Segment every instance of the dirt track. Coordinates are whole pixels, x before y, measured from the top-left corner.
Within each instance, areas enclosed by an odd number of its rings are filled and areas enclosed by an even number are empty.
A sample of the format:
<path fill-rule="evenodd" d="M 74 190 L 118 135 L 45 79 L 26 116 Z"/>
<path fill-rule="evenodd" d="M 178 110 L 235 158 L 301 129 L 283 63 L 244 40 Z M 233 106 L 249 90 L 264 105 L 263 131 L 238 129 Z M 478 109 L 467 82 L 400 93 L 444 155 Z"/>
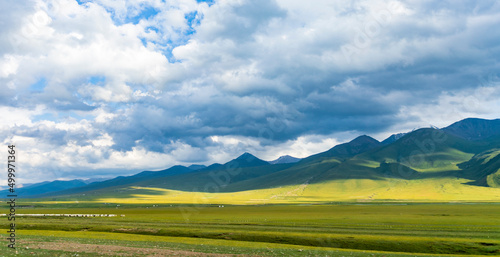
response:
<path fill-rule="evenodd" d="M 29 249 L 33 249 L 33 252 L 36 252 L 36 249 L 59 250 L 77 253 L 77 252 L 94 253 L 102 255 L 123 256 L 213 256 L 211 257 L 232 256 L 245 257 L 249 255 L 229 254 L 216 254 L 196 252 L 181 250 L 158 249 L 150 248 L 144 248 L 121 246 L 89 244 L 84 244 L 64 241 L 64 242 L 35 242 L 28 244 Z"/>

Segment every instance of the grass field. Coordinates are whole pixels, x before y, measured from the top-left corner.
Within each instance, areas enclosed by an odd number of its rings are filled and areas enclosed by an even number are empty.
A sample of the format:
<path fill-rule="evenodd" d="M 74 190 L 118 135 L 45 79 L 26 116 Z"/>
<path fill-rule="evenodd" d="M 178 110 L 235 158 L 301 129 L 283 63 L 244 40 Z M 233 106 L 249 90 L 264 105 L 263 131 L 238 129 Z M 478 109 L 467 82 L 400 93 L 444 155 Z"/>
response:
<path fill-rule="evenodd" d="M 151 205 L 123 204 L 119 206 L 99 203 L 85 204 L 59 204 L 25 203 L 36 207 L 18 209 L 17 214 L 70 213 L 117 214 L 117 217 L 18 217 L 16 221 L 19 254 L 28 256 L 31 252 L 40 256 L 76 256 L 108 256 L 112 255 L 119 256 L 139 256 L 156 255 L 204 256 L 210 253 L 214 256 L 226 256 L 234 254 L 249 256 L 432 256 L 436 254 L 444 256 L 469 255 L 500 255 L 500 204 L 490 203 L 471 204 L 417 203 L 385 203 L 314 205 L 255 205 L 251 206 L 217 205 Z M 7 224 L 3 222 L 1 238 L 5 240 Z M 3 256 L 15 256 L 13 251 L 2 251 Z"/>
<path fill-rule="evenodd" d="M 151 187 L 130 186 L 113 189 L 105 189 L 107 191 L 84 194 L 79 194 L 36 200 L 40 202 L 53 203 L 91 203 L 142 204 L 146 203 L 155 204 L 216 204 L 239 205 L 272 204 L 307 204 L 311 203 L 326 204 L 333 202 L 385 201 L 418 202 L 441 202 L 460 201 L 483 202 L 500 202 L 500 188 L 468 185 L 471 180 L 444 176 L 411 180 L 393 178 L 371 179 L 337 179 L 322 181 L 314 183 L 309 182 L 307 178 L 301 183 L 271 188 L 259 189 L 234 192 L 193 192 Z"/>

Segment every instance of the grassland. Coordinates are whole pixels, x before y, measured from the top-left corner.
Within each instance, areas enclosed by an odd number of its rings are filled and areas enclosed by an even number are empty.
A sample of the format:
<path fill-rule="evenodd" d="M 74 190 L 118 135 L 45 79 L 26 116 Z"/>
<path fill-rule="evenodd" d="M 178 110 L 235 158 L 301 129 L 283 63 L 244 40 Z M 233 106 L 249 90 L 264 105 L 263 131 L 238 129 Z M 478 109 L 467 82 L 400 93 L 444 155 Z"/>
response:
<path fill-rule="evenodd" d="M 24 214 L 35 213 L 97 213 L 118 214 L 117 217 L 95 217 L 91 218 L 67 217 L 18 217 L 17 221 L 19 249 L 22 253 L 35 252 L 45 256 L 59 256 L 81 250 L 81 256 L 95 256 L 104 252 L 86 252 L 81 249 L 104 249 L 115 245 L 113 254 L 119 255 L 141 248 L 163 250 L 165 256 L 173 255 L 173 251 L 179 255 L 238 254 L 253 256 L 432 256 L 437 253 L 445 256 L 468 255 L 500 255 L 500 204 L 489 203 L 473 204 L 415 203 L 384 203 L 312 205 L 255 205 L 251 206 L 219 205 L 181 205 L 159 204 L 157 208 L 151 205 L 123 204 L 119 206 L 99 203 L 85 204 L 48 204 L 32 202 L 33 208 L 22 208 L 17 211 Z M 66 249 L 64 245 L 84 245 L 86 247 Z M 136 257 L 147 251 L 137 251 Z M 46 247 L 56 245 L 60 247 Z"/>
<path fill-rule="evenodd" d="M 448 135 L 446 140 L 428 141 L 436 131 L 422 128 L 389 145 L 367 148 L 360 153 L 359 143 L 345 145 L 305 159 L 295 164 L 267 165 L 247 154 L 217 168 L 172 175 L 148 172 L 129 177 L 119 178 L 86 187 L 73 189 L 34 200 L 23 199 L 18 214 L 117 214 L 117 217 L 48 217 L 18 216 L 17 225 L 21 255 L 30 255 L 33 248 L 41 256 L 55 256 L 66 254 L 85 256 L 113 255 L 146 256 L 226 256 L 230 255 L 255 256 L 477 256 L 500 255 L 500 149 L 498 143 L 484 142 L 471 142 Z M 0 203 L 0 210 L 7 207 Z M 189 168 L 176 167 L 184 171 Z"/>
<path fill-rule="evenodd" d="M 295 204 L 344 202 L 389 201 L 408 202 L 406 201 L 431 202 L 468 201 L 481 202 L 500 202 L 500 188 L 476 186 L 467 184 L 470 180 L 462 178 L 436 177 L 410 180 L 391 178 L 369 179 L 340 179 L 323 181 L 311 184 L 306 178 L 301 184 L 284 186 L 273 188 L 251 190 L 236 192 L 189 192 L 162 188 L 130 186 L 112 190 L 108 189 L 105 193 L 101 193 L 97 195 L 79 195 L 42 199 L 38 201 L 49 203 L 91 203 L 142 204 L 146 203 L 155 204 L 159 203 L 166 204 L 221 204 L 244 205 L 267 204 Z"/>

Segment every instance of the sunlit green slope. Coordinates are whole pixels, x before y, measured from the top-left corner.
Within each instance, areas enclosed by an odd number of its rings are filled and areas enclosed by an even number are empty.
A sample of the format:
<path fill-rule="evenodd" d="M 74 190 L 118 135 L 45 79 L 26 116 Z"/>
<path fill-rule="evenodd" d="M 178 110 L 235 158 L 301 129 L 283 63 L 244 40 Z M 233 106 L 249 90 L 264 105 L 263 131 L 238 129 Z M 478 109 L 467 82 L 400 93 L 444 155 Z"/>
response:
<path fill-rule="evenodd" d="M 417 130 L 407 134 L 390 144 L 382 144 L 370 137 L 362 136 L 348 143 L 337 146 L 326 152 L 311 156 L 297 163 L 271 165 L 249 154 L 245 154 L 228 163 L 191 172 L 152 179 L 90 191 L 82 198 L 82 194 L 71 194 L 57 199 L 82 199 L 112 202 L 216 203 L 252 204 L 265 203 L 301 203 L 343 201 L 500 201 L 500 141 L 498 136 L 491 136 L 485 139 L 471 140 L 449 134 L 439 129 L 427 128 Z M 455 129 L 456 135 L 461 131 Z"/>

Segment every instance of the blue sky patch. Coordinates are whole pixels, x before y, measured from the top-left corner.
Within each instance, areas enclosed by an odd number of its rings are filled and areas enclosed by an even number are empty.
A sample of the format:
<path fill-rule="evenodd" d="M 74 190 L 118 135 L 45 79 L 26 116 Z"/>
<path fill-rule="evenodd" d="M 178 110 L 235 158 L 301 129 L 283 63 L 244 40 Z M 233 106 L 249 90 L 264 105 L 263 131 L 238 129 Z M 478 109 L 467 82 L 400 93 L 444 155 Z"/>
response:
<path fill-rule="evenodd" d="M 195 26 L 200 25 L 201 19 L 197 19 L 198 12 L 196 11 L 195 11 L 185 15 L 185 18 L 190 29 L 184 34 L 189 35 L 191 35 L 195 33 L 194 25 Z"/>
<path fill-rule="evenodd" d="M 158 28 L 153 26 L 148 26 L 150 27 L 146 27 L 146 29 L 145 29 L 148 33 L 152 31 L 153 31 L 157 33 L 159 33 L 159 29 Z"/>
<path fill-rule="evenodd" d="M 56 117 L 51 113 L 47 112 L 49 113 L 39 114 L 41 115 L 35 115 L 33 118 L 33 122 L 46 121 L 57 121 Z"/>
<path fill-rule="evenodd" d="M 82 5 L 88 2 L 91 2 L 88 0 L 76 0 L 79 5 Z"/>
<path fill-rule="evenodd" d="M 87 79 L 87 82 L 92 84 L 96 85 L 100 83 L 105 82 L 106 78 L 105 76 L 92 76 Z"/>
<path fill-rule="evenodd" d="M 125 23 L 130 23 L 137 24 L 141 21 L 139 20 L 146 20 L 157 15 L 159 12 L 159 11 L 152 7 L 146 7 L 146 8 L 142 10 L 139 14 L 133 17 L 127 17 L 124 22 Z"/>
<path fill-rule="evenodd" d="M 42 78 L 35 83 L 30 86 L 29 90 L 33 92 L 43 92 L 46 86 L 47 86 L 47 82 L 45 78 Z"/>
<path fill-rule="evenodd" d="M 197 0 L 198 3 L 200 3 L 204 2 L 208 4 L 208 6 L 212 6 L 215 2 L 215 0 Z"/>

